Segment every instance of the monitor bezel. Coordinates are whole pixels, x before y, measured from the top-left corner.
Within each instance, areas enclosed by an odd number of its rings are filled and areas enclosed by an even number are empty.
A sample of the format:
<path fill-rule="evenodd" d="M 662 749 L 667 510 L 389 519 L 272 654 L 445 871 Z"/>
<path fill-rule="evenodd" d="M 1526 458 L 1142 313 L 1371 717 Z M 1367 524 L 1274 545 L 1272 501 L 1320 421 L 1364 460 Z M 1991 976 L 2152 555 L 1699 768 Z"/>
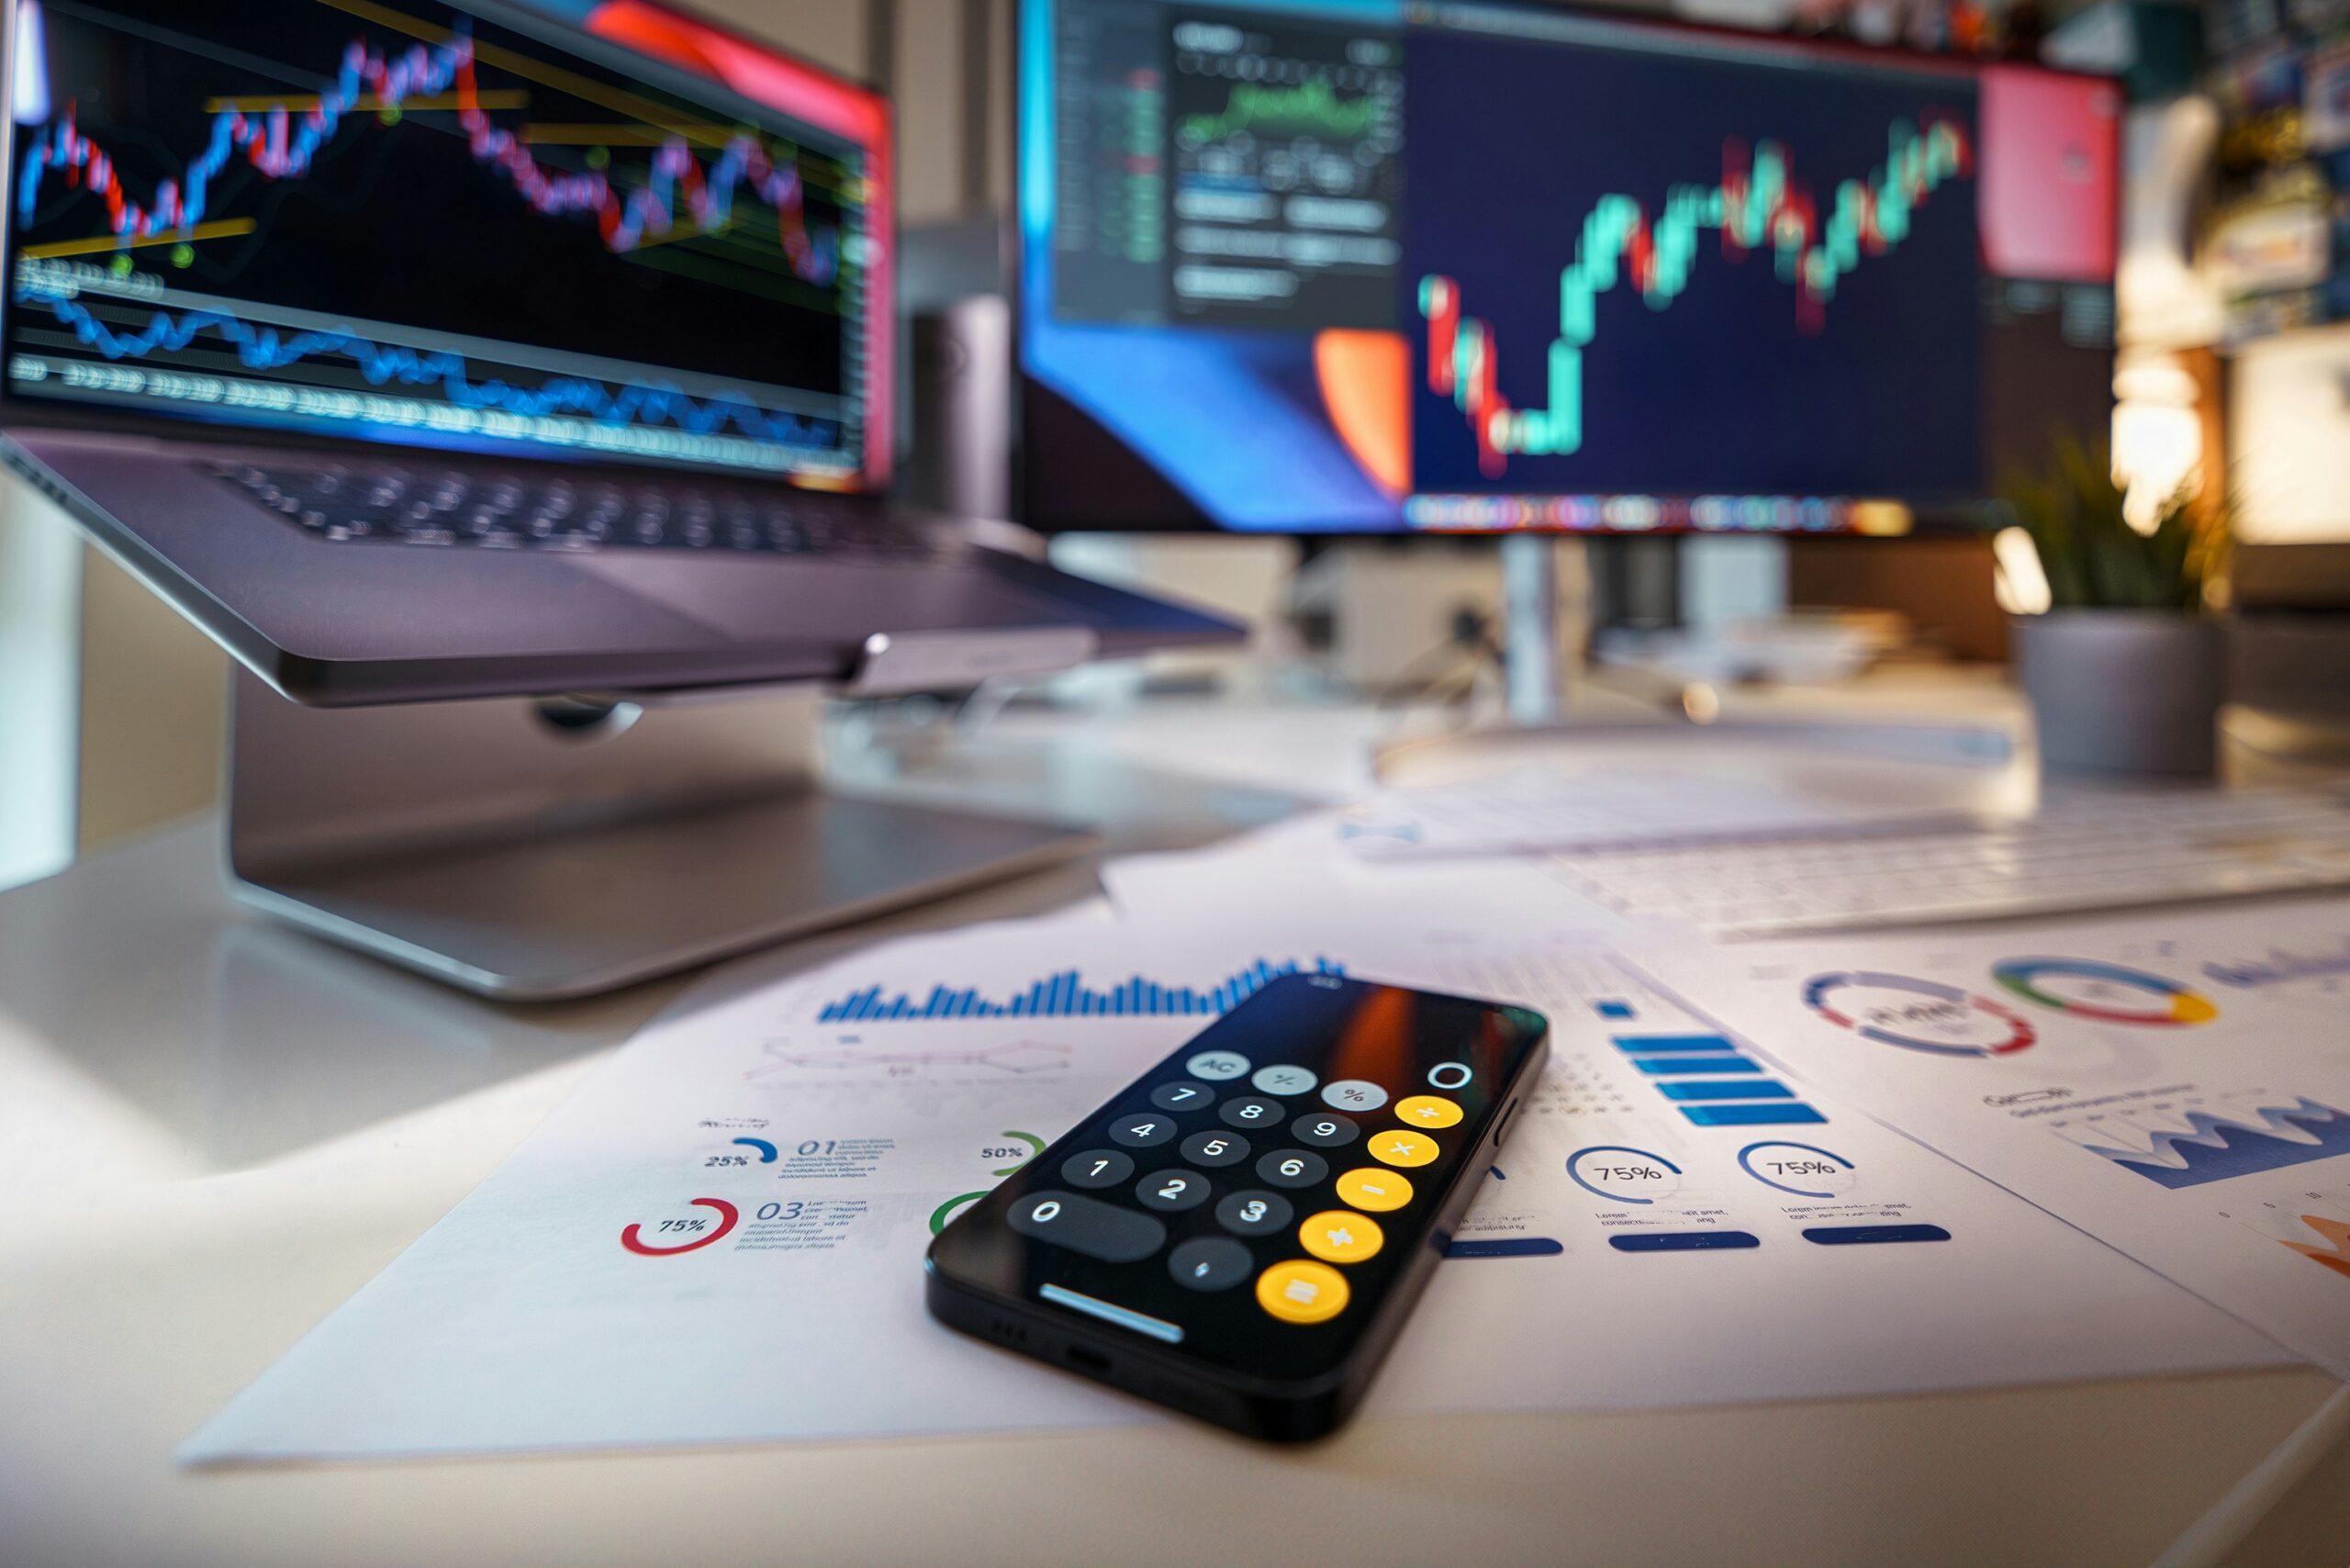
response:
<path fill-rule="evenodd" d="M 580 466 L 593 473 L 665 477 L 693 476 L 733 486 L 784 486 L 798 490 L 826 489 L 798 476 L 721 465 L 621 457 L 511 442 L 459 447 L 387 441 L 303 428 L 234 424 L 17 396 L 0 375 L 0 436 L 11 427 L 196 443 L 230 449 L 278 448 L 348 457 L 357 454 L 457 467 L 508 462 Z M 895 281 L 901 242 L 894 99 L 878 82 L 840 71 L 711 15 L 694 0 L 644 0 L 645 4 L 868 99 L 882 132 L 878 146 L 866 151 L 883 163 L 879 219 L 887 235 L 880 268 L 889 275 L 879 308 L 869 313 L 870 353 L 868 428 L 878 415 L 882 434 L 848 494 L 881 494 L 890 487 L 900 457 L 900 338 Z M 722 81 L 677 65 L 516 0 L 441 0 L 483 19 L 632 73 L 676 92 L 731 95 L 765 112 L 798 118 L 792 111 L 748 98 Z M 6 342 L 14 219 L 0 214 L 0 345 Z M 0 102 L 0 170 L 15 171 L 17 130 L 11 105 Z M 19 0 L 0 0 L 0 38 L 16 39 Z M 13 93 L 13 77 L 0 87 L 0 100 Z"/>
<path fill-rule="evenodd" d="M 1015 0 L 1009 41 L 1013 107 L 1011 196 L 1002 218 L 1003 276 L 1011 318 L 1009 381 L 1014 434 L 1009 494 L 1015 521 L 1042 534 L 1100 533 L 1148 537 L 1306 539 L 1316 542 L 1491 539 L 1530 534 L 1560 539 L 1754 537 L 1850 540 L 1988 533 L 1998 525 L 1988 495 L 1911 507 L 1912 525 L 1902 533 L 1877 533 L 1858 530 L 1709 530 L 1694 527 L 1630 529 L 1546 527 L 1489 530 L 1416 528 L 1404 522 L 1384 529 L 1303 525 L 1277 530 L 1227 528 L 1209 520 L 1178 519 L 1163 524 L 1070 521 L 1038 516 L 1030 476 L 1035 471 L 1025 416 L 1032 390 L 1050 391 L 1034 381 L 1027 369 L 1026 243 L 1021 207 L 1030 107 L 1022 72 L 1027 29 L 1036 18 L 1047 28 L 1061 0 Z M 1741 50 L 1778 50 L 1816 58 L 1823 55 L 1874 69 L 1907 70 L 1979 80 L 1990 68 L 2010 69 L 2122 88 L 2114 75 L 2025 61 L 1961 57 L 1900 45 L 1875 46 L 1847 39 L 1759 31 L 1574 0 L 1472 0 L 1488 8 L 1554 15 L 1665 34 L 1713 39 Z M 2121 112 L 2111 118 L 2111 162 L 2117 185 L 2112 217 L 2117 268 L 2121 230 Z M 1281 0 L 1256 8 L 1284 9 Z"/>

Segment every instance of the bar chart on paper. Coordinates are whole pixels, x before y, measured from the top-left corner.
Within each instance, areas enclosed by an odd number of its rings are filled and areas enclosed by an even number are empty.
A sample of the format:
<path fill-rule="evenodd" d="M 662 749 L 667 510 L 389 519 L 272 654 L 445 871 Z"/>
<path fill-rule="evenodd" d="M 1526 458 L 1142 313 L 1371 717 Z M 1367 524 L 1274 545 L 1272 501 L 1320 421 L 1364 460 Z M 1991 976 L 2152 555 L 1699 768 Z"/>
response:
<path fill-rule="evenodd" d="M 1250 965 L 1202 986 L 1152 979 L 1137 973 L 1114 980 L 1090 982 L 1081 968 L 1064 969 L 991 994 L 983 987 L 933 984 L 924 994 L 874 982 L 823 1002 L 815 1016 L 819 1024 L 946 1020 L 969 1017 L 1130 1016 L 1215 1015 L 1230 1009 L 1275 979 L 1304 972 L 1330 975 L 1345 974 L 1344 965 L 1325 956 L 1308 961 L 1258 959 Z"/>

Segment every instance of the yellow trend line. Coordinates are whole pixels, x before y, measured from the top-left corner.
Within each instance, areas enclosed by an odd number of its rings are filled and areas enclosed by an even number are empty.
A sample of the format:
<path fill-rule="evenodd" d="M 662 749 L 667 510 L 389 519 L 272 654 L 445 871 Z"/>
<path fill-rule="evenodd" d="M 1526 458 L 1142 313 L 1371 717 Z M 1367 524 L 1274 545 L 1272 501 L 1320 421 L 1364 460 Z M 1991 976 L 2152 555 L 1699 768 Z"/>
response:
<path fill-rule="evenodd" d="M 282 107 L 295 114 L 317 110 L 322 102 L 319 95 L 248 95 L 215 97 L 205 102 L 205 112 L 214 114 L 228 112 L 258 113 Z M 377 95 L 365 95 L 352 102 L 349 113 L 373 113 L 394 107 L 402 111 L 454 110 L 461 106 L 454 94 L 420 95 L 389 106 Z M 530 95 L 519 89 L 481 90 L 476 96 L 482 108 L 518 109 L 528 107 Z"/>
<path fill-rule="evenodd" d="M 215 221 L 136 239 L 111 235 L 89 239 L 57 241 L 24 247 L 20 253 L 27 259 L 47 259 L 236 236 L 252 232 L 258 225 L 252 218 L 233 218 Z"/>
<path fill-rule="evenodd" d="M 705 147 L 723 148 L 744 129 L 679 119 L 677 110 L 476 39 L 473 43 L 474 57 L 498 68 L 628 117 Z M 367 0 L 320 0 L 321 4 L 429 42 L 441 43 L 454 36 L 451 31 Z M 762 133 L 759 140 L 789 147 L 791 157 L 777 161 L 797 162 L 801 148 L 784 137 Z M 803 165 L 800 179 L 810 187 L 833 192 L 845 189 L 811 176 Z"/>
<path fill-rule="evenodd" d="M 739 133 L 736 129 L 675 121 L 676 110 L 476 39 L 472 45 L 475 57 L 507 72 L 642 121 L 668 125 L 673 133 L 707 146 L 722 147 Z M 368 0 L 322 0 L 328 6 L 430 42 L 446 42 L 453 33 Z"/>

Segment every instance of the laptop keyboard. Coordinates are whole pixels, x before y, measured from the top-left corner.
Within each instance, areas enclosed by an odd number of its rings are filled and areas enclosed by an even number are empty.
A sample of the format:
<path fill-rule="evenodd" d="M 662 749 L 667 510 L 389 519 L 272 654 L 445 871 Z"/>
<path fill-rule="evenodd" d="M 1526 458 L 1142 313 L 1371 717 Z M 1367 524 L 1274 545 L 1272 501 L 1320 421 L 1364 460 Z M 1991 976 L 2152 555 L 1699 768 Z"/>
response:
<path fill-rule="evenodd" d="M 227 462 L 213 466 L 218 476 L 318 539 L 426 546 L 592 552 L 608 548 L 650 548 L 685 551 L 924 556 L 938 553 L 913 527 L 831 497 L 680 484 L 618 483 L 588 477 L 423 469 L 369 465 L 297 468 Z"/>

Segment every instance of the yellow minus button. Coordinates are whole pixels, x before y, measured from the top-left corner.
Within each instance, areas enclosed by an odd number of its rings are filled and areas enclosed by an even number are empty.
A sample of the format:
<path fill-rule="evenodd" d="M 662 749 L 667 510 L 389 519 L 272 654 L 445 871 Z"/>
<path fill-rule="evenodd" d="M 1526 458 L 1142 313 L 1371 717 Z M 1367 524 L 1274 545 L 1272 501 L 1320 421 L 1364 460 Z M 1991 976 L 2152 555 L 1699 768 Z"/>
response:
<path fill-rule="evenodd" d="M 1336 1316 L 1348 1304 L 1350 1290 L 1344 1277 L 1324 1263 L 1297 1260 L 1279 1263 L 1266 1270 L 1257 1281 L 1256 1295 L 1261 1308 L 1279 1320 L 1295 1324 L 1316 1324 Z"/>
<path fill-rule="evenodd" d="M 1372 1212 L 1390 1212 L 1406 1205 L 1413 1198 L 1413 1186 L 1407 1179 L 1393 1170 L 1373 1167 L 1357 1169 L 1342 1174 L 1336 1182 L 1337 1192 L 1341 1201 L 1359 1210 Z"/>

